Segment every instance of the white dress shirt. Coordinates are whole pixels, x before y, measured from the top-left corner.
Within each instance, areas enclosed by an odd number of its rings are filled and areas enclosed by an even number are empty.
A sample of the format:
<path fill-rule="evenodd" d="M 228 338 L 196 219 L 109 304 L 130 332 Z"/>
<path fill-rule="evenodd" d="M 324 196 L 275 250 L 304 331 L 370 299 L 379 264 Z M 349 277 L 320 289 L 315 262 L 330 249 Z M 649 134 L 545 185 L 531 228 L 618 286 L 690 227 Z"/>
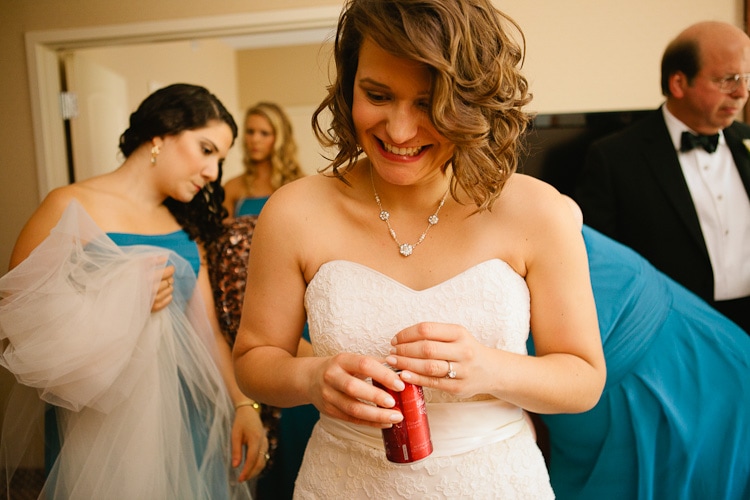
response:
<path fill-rule="evenodd" d="M 720 132 L 717 150 L 712 154 L 699 147 L 687 152 L 680 152 L 681 136 L 684 131 L 696 133 L 671 114 L 665 104 L 662 108 L 666 123 L 677 153 L 681 168 L 695 206 L 713 270 L 714 280 L 714 300 L 726 300 L 750 296 L 750 200 L 723 134 Z"/>

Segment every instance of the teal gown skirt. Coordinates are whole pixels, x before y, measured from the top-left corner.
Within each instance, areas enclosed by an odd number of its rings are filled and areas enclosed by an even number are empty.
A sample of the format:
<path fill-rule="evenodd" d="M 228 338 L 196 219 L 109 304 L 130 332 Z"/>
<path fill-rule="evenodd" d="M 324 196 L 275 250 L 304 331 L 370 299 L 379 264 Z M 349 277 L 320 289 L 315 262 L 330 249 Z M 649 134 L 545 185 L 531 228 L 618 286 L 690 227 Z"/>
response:
<path fill-rule="evenodd" d="M 598 404 L 591 410 L 581 414 L 541 415 L 549 431 L 551 481 L 558 499 L 594 499 L 750 499 L 750 336 L 686 289 L 658 271 L 638 254 L 584 225 L 583 229 L 608 373 L 604 391 Z"/>

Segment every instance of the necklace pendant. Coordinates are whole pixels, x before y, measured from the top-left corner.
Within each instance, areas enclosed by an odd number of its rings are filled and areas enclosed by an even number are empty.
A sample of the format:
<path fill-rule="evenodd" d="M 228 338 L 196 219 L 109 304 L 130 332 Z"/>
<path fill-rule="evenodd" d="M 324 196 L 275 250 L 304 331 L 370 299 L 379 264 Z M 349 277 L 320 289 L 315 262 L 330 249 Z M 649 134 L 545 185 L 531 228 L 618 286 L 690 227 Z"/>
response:
<path fill-rule="evenodd" d="M 402 256 L 406 257 L 410 256 L 413 252 L 413 245 L 405 243 L 400 245 L 399 250 L 399 251 Z"/>
<path fill-rule="evenodd" d="M 428 217 L 428 225 L 414 244 L 404 243 L 400 243 L 395 231 L 391 226 L 390 221 L 390 213 L 383 209 L 380 198 L 375 188 L 374 181 L 372 175 L 372 168 L 370 168 L 370 175 L 374 197 L 380 211 L 379 216 L 380 220 L 386 223 L 390 235 L 398 247 L 400 253 L 404 258 L 412 255 L 414 249 L 424 241 L 427 234 L 431 227 L 435 225 L 439 222 L 438 213 L 443 206 L 449 193 L 449 189 L 445 192 L 434 213 Z"/>

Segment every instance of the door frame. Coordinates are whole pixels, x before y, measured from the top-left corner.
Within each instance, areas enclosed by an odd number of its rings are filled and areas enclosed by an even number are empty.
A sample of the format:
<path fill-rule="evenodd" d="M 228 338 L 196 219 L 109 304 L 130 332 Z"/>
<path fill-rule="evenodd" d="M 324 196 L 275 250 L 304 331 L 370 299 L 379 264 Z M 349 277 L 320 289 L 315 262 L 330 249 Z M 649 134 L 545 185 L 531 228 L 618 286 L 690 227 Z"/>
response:
<path fill-rule="evenodd" d="M 25 40 L 39 196 L 41 201 L 50 190 L 68 183 L 67 149 L 60 102 L 61 82 L 58 51 L 91 47 L 102 47 L 127 44 L 217 38 L 242 39 L 244 46 L 278 46 L 287 44 L 291 41 L 312 36 L 320 36 L 321 31 L 330 32 L 335 28 L 340 11 L 340 6 L 293 9 L 158 21 L 58 30 L 33 31 L 25 33 Z"/>

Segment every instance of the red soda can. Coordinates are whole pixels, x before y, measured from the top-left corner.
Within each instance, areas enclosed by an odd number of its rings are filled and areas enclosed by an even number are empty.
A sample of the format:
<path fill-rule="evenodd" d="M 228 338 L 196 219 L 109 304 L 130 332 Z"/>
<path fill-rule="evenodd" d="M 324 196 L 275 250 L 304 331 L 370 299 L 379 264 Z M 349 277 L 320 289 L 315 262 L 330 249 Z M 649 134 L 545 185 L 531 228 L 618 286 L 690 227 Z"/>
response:
<path fill-rule="evenodd" d="M 388 392 L 394 399 L 396 403 L 394 408 L 402 413 L 403 420 L 389 428 L 381 429 L 387 458 L 390 462 L 402 464 L 411 463 L 424 459 L 432 453 L 433 448 L 422 387 L 404 381 L 405 389 L 400 392 L 392 390 L 373 380 L 374 385 Z"/>

